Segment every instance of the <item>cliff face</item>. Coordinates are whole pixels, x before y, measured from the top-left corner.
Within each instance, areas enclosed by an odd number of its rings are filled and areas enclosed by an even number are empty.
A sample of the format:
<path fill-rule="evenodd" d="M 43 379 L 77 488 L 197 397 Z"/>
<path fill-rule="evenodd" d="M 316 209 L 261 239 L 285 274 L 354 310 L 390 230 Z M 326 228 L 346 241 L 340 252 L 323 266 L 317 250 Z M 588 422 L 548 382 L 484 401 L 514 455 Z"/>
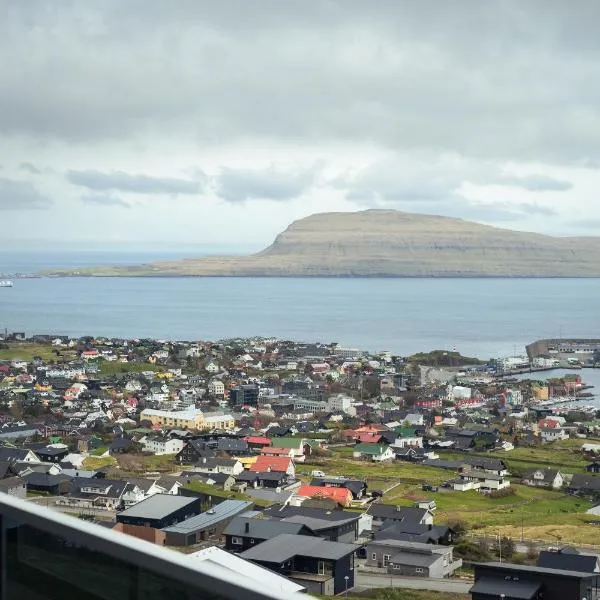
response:
<path fill-rule="evenodd" d="M 247 257 L 215 257 L 156 263 L 137 268 L 117 269 L 105 274 L 122 275 L 272 276 L 428 276 L 446 277 L 479 276 L 540 277 L 600 277 L 600 238 L 560 238 L 500 229 L 457 219 L 384 210 L 369 210 L 361 212 L 316 214 L 293 223 L 275 239 L 272 245 L 261 252 Z"/>

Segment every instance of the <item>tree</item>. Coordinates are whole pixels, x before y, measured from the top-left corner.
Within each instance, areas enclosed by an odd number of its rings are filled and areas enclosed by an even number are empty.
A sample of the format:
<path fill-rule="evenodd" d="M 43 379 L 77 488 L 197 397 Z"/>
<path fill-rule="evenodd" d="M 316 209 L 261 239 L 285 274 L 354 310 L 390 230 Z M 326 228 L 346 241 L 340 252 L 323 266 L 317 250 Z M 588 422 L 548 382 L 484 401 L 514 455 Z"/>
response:
<path fill-rule="evenodd" d="M 510 559 L 514 554 L 516 550 L 516 546 L 513 540 L 507 536 L 503 536 L 498 540 L 495 541 L 491 548 L 492 552 L 498 556 L 503 558 Z"/>

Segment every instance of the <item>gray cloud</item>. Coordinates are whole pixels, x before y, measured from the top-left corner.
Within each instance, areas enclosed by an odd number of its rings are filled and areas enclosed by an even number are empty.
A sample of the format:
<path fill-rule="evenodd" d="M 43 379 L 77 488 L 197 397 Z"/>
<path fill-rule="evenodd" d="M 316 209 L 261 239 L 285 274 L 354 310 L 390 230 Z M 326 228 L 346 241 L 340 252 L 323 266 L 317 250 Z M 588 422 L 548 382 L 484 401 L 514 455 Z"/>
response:
<path fill-rule="evenodd" d="M 140 194 L 196 194 L 202 191 L 202 182 L 183 179 L 159 177 L 152 177 L 139 174 L 133 175 L 120 171 L 115 171 L 107 173 L 93 170 L 77 171 L 72 170 L 67 173 L 66 177 L 70 183 L 96 191 L 119 191 Z"/>
<path fill-rule="evenodd" d="M 120 198 L 109 194 L 90 194 L 81 197 L 81 201 L 87 204 L 93 204 L 101 206 L 118 206 L 126 208 L 130 208 L 129 204 Z"/>
<path fill-rule="evenodd" d="M 223 168 L 214 180 L 217 195 L 228 202 L 237 203 L 249 200 L 268 200 L 281 201 L 290 200 L 298 197 L 312 187 L 319 172 L 320 166 L 316 165 L 307 169 L 283 170 L 272 165 L 267 169 L 237 169 Z"/>
<path fill-rule="evenodd" d="M 573 188 L 572 183 L 565 181 L 542 175 L 529 175 L 520 177 L 516 176 L 504 176 L 497 179 L 494 183 L 501 185 L 521 188 L 530 191 L 538 192 L 551 191 L 567 191 Z"/>
<path fill-rule="evenodd" d="M 27 162 L 24 162 L 20 164 L 18 168 L 20 171 L 24 171 L 34 175 L 37 175 L 42 173 L 42 171 L 36 167 L 36 166 L 31 163 Z"/>
<path fill-rule="evenodd" d="M 156 140 L 166 136 L 209 143 L 254 139 L 317 143 L 327 141 L 373 144 L 393 149 L 446 151 L 498 159 L 580 163 L 597 161 L 600 142 L 600 117 L 598 113 L 600 45 L 596 25 L 600 19 L 600 4 L 592 1 L 578 3 L 577 10 L 559 0 L 507 0 L 503 3 L 456 0 L 452 2 L 383 0 L 375 5 L 357 0 L 306 1 L 293 6 L 258 0 L 249 11 L 241 11 L 235 0 L 181 0 L 176 3 L 160 0 L 65 2 L 61 0 L 43 0 L 44 11 L 32 2 L 7 3 L 0 26 L 0 51 L 13 59 L 3 66 L 0 78 L 0 130 L 2 134 L 85 142 L 140 137 Z"/>
<path fill-rule="evenodd" d="M 0 178 L 0 210 L 14 210 L 43 209 L 47 208 L 52 204 L 51 200 L 43 195 L 29 182 Z"/>

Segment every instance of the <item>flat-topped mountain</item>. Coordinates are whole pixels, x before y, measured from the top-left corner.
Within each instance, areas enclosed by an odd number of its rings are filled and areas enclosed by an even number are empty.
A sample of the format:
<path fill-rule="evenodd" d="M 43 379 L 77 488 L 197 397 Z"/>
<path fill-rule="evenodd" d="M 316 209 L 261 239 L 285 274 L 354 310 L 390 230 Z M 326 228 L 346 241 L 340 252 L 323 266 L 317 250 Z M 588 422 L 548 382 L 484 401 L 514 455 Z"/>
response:
<path fill-rule="evenodd" d="M 266 249 L 253 255 L 236 257 L 223 256 L 152 263 L 148 265 L 90 270 L 81 275 L 237 276 L 334 276 L 449 277 L 504 276 L 511 277 L 600 277 L 600 237 L 577 237 L 563 238 L 496 228 L 459 219 L 386 210 L 368 210 L 360 212 L 315 214 L 294 222 Z"/>

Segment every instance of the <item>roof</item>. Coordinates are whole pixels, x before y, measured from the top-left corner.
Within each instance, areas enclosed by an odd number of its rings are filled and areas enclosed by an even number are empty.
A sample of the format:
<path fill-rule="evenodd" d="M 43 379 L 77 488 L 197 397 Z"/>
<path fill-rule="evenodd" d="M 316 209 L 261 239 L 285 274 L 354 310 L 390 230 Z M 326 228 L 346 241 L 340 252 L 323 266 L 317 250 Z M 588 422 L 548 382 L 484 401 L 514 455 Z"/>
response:
<path fill-rule="evenodd" d="M 266 437 L 252 436 L 248 436 L 246 439 L 247 443 L 252 444 L 261 444 L 268 445 L 272 444 L 270 439 Z"/>
<path fill-rule="evenodd" d="M 297 495 L 311 498 L 316 497 L 330 498 L 340 503 L 345 503 L 352 499 L 352 493 L 347 488 L 343 488 L 326 486 L 319 486 L 301 485 L 296 493 Z"/>
<path fill-rule="evenodd" d="M 541 567 L 573 571 L 593 573 L 598 565 L 598 557 L 594 555 L 575 554 L 568 552 L 541 551 L 537 561 L 537 566 Z"/>
<path fill-rule="evenodd" d="M 259 539 L 269 539 L 283 533 L 292 534 L 300 534 L 303 530 L 307 529 L 305 525 L 301 523 L 292 523 L 274 519 L 270 519 L 241 516 L 236 516 L 229 524 L 224 532 L 225 535 L 244 536 Z"/>
<path fill-rule="evenodd" d="M 288 457 L 277 457 L 259 456 L 255 462 L 251 465 L 249 470 L 255 472 L 265 472 L 269 470 L 274 471 L 287 471 L 290 465 L 291 459 Z"/>
<path fill-rule="evenodd" d="M 176 511 L 198 502 L 198 498 L 172 495 L 166 494 L 156 494 L 144 500 L 117 514 L 121 516 L 137 518 L 156 519 L 164 518 Z"/>
<path fill-rule="evenodd" d="M 521 600 L 530 600 L 535 596 L 541 587 L 541 583 L 524 580 L 505 580 L 500 578 L 482 577 L 476 581 L 474 585 L 470 590 L 471 594 L 489 595 L 497 598 L 504 597 Z"/>
<path fill-rule="evenodd" d="M 252 506 L 252 502 L 236 500 L 225 500 L 208 511 L 196 516 L 190 518 L 180 523 L 164 528 L 163 531 L 170 533 L 180 533 L 185 534 L 205 529 L 232 517 L 247 510 Z"/>
<path fill-rule="evenodd" d="M 262 567 L 216 547 L 212 546 L 191 554 L 187 558 L 196 561 L 200 560 L 227 569 L 237 576 L 241 575 L 256 588 L 264 589 L 267 588 L 275 595 L 282 594 L 287 594 L 304 591 L 306 588 L 288 579 Z"/>
<path fill-rule="evenodd" d="M 300 442 L 305 441 L 300 438 L 292 438 L 278 437 L 280 438 L 275 438 L 271 440 L 271 446 L 274 448 L 282 448 L 293 449 L 300 448 Z"/>
<path fill-rule="evenodd" d="M 592 475 L 578 474 L 574 474 L 572 478 L 571 482 L 568 487 L 574 489 L 587 489 L 596 491 L 600 491 L 600 477 Z"/>
<path fill-rule="evenodd" d="M 585 579 L 594 576 L 593 573 L 577 571 L 573 571 L 562 569 L 548 568 L 535 566 L 521 565 L 516 566 L 509 563 L 491 562 L 487 563 L 474 563 L 474 566 L 481 568 L 490 569 L 512 573 L 521 572 L 521 576 L 527 573 L 534 573 L 551 576 L 557 576 L 581 579 Z"/>
<path fill-rule="evenodd" d="M 422 508 L 391 505 L 375 503 L 370 506 L 367 512 L 377 519 L 389 519 L 407 521 L 412 521 L 418 523 L 424 518 L 428 511 Z"/>
<path fill-rule="evenodd" d="M 408 552 L 399 552 L 392 555 L 390 561 L 392 564 L 399 565 L 408 565 L 418 567 L 429 567 L 442 558 L 442 555 L 436 554 L 423 554 Z"/>
<path fill-rule="evenodd" d="M 297 556 L 307 556 L 320 559 L 328 559 L 337 560 L 355 552 L 358 547 L 353 544 L 349 544 L 327 541 L 321 538 L 301 535 L 285 534 L 280 534 L 242 553 L 241 557 L 248 559 L 274 563 L 280 563 Z"/>
<path fill-rule="evenodd" d="M 353 452 L 359 452 L 365 454 L 378 455 L 383 453 L 387 448 L 387 446 L 383 446 L 378 444 L 373 444 L 365 443 L 363 444 L 358 444 L 352 448 Z"/>

